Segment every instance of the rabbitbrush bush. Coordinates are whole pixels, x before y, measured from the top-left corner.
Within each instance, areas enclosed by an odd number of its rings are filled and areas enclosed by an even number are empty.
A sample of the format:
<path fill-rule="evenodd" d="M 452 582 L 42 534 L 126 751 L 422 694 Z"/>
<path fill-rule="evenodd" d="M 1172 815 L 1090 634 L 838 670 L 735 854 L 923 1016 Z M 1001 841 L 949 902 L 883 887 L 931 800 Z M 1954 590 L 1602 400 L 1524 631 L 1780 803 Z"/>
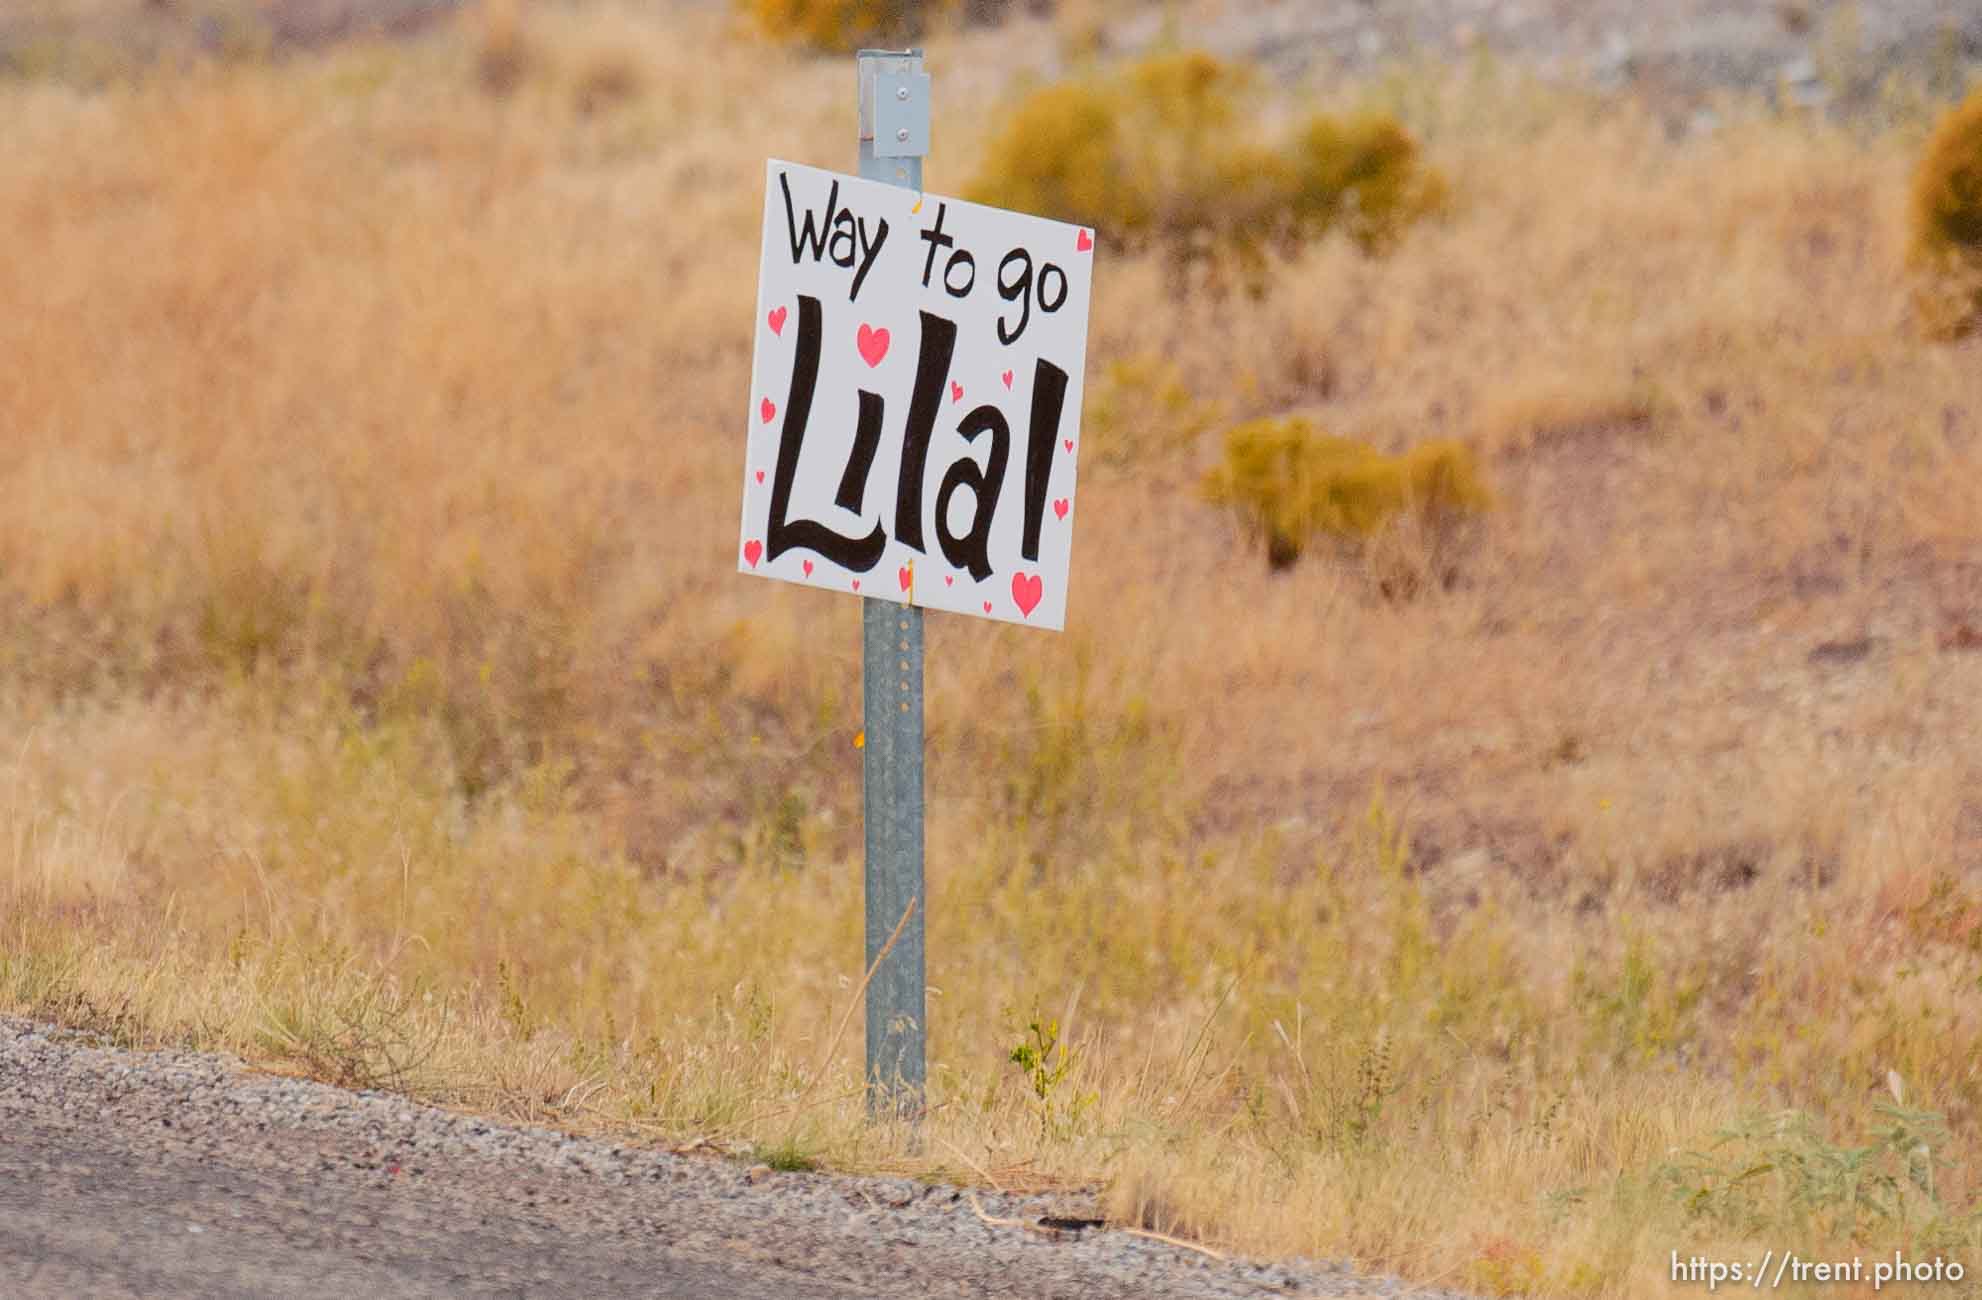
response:
<path fill-rule="evenodd" d="M 1436 528 L 1486 508 L 1491 499 L 1470 448 L 1454 440 L 1427 441 L 1397 456 L 1383 454 L 1363 442 L 1318 432 L 1306 419 L 1268 419 L 1243 423 L 1227 431 L 1223 461 L 1208 474 L 1203 487 L 1208 500 L 1232 509 L 1248 532 L 1263 541 L 1270 566 L 1278 570 L 1293 565 L 1318 535 L 1354 544 L 1368 539 L 1407 513 Z"/>
<path fill-rule="evenodd" d="M 1918 300 L 1930 334 L 1949 339 L 1973 332 L 1982 324 L 1982 90 L 1978 90 L 1945 116 L 1930 139 L 1914 174 L 1912 194 L 1912 261 L 1923 274 Z"/>
<path fill-rule="evenodd" d="M 1013 0 L 865 0 L 738 0 L 738 8 L 754 21 L 762 33 L 771 39 L 799 44 L 823 52 L 846 53 L 865 46 L 898 47 L 921 38 L 932 24 L 954 18 L 968 24 L 992 25 L 1020 6 Z M 1053 0 L 1025 0 L 1024 10 L 1036 15 L 1051 13 Z"/>
<path fill-rule="evenodd" d="M 943 5 L 924 6 L 913 0 L 739 0 L 739 6 L 766 36 L 827 52 L 845 52 L 866 46 L 898 46 L 923 35 L 925 13 L 948 7 Z"/>
<path fill-rule="evenodd" d="M 1019 102 L 993 137 L 968 198 L 1094 227 L 1121 249 L 1160 247 L 1180 266 L 1228 257 L 1256 273 L 1270 250 L 1285 251 L 1339 228 L 1369 253 L 1390 248 L 1408 225 L 1440 207 L 1446 191 L 1442 179 L 1422 162 L 1416 141 L 1389 116 L 1314 117 L 1278 145 L 1261 145 L 1248 140 L 1259 120 L 1257 86 L 1251 72 L 1198 51 L 1151 56 L 1111 75 L 1095 75 L 1043 86 Z"/>

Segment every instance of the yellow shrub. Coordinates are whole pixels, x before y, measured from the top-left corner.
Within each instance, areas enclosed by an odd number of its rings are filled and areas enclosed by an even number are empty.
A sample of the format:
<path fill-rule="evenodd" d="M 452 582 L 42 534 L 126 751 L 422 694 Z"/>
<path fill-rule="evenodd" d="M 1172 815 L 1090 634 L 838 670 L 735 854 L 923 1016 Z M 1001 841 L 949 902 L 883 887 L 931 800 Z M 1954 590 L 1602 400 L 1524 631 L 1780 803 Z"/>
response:
<path fill-rule="evenodd" d="M 1416 445 L 1400 458 L 1409 504 L 1422 513 L 1433 516 L 1455 516 L 1485 510 L 1492 502 L 1471 447 L 1453 439 L 1438 439 Z"/>
<path fill-rule="evenodd" d="M 1327 535 L 1353 543 L 1368 538 L 1408 512 L 1437 527 L 1488 506 L 1490 498 L 1470 448 L 1453 440 L 1428 441 L 1399 456 L 1388 456 L 1360 442 L 1318 432 L 1307 420 L 1255 419 L 1227 432 L 1223 462 L 1208 474 L 1204 487 L 1209 500 L 1233 509 L 1247 529 L 1263 539 L 1271 567 L 1286 568 L 1299 559 L 1315 535 Z"/>
<path fill-rule="evenodd" d="M 1198 401 L 1180 379 L 1175 366 L 1156 356 L 1142 354 L 1112 361 L 1089 389 L 1082 424 L 1084 465 L 1131 466 L 1172 457 L 1189 450 L 1217 417 L 1215 405 Z"/>
<path fill-rule="evenodd" d="M 1119 242 L 1134 243 L 1148 230 L 1155 210 L 1155 177 L 1133 168 L 1118 95 L 1110 86 L 1079 80 L 1043 87 L 1020 104 L 993 142 L 968 197 L 1013 210 L 1047 215 L 1108 231 Z"/>
<path fill-rule="evenodd" d="M 1111 76 L 1093 76 L 1044 86 L 1019 103 L 994 137 L 968 197 L 1096 228 L 1125 250 L 1161 245 L 1179 265 L 1227 256 L 1256 276 L 1268 253 L 1341 229 L 1368 253 L 1392 247 L 1408 223 L 1437 209 L 1444 195 L 1443 181 L 1422 163 L 1416 142 L 1394 118 L 1371 116 L 1342 120 L 1321 114 L 1279 145 L 1252 140 L 1260 115 L 1252 74 L 1199 51 L 1153 55 Z"/>
<path fill-rule="evenodd" d="M 1441 206 L 1446 193 L 1442 177 L 1420 165 L 1417 142 L 1391 117 L 1370 115 L 1344 121 L 1322 116 L 1315 117 L 1298 137 L 1292 149 L 1296 179 L 1292 198 L 1296 219 L 1303 231 L 1317 236 L 1338 225 L 1366 252 L 1381 252 L 1394 245 L 1407 225 Z"/>
<path fill-rule="evenodd" d="M 738 0 L 740 8 L 750 16 L 766 36 L 829 52 L 846 52 L 867 46 L 894 48 L 907 44 L 923 35 L 928 17 L 954 7 L 949 4 L 925 4 L 912 0 Z"/>
<path fill-rule="evenodd" d="M 1153 123 L 1167 136 L 1203 140 L 1233 125 L 1239 116 L 1239 100 L 1255 86 L 1250 70 L 1223 62 L 1203 50 L 1154 54 L 1131 66 L 1122 79 L 1134 103 L 1142 106 Z"/>
<path fill-rule="evenodd" d="M 1932 333 L 1945 337 L 1961 336 L 1982 325 L 1982 91 L 1977 91 L 1945 116 L 1930 139 L 1914 175 L 1912 195 L 1912 255 L 1916 266 L 1925 274 L 1919 301 Z"/>

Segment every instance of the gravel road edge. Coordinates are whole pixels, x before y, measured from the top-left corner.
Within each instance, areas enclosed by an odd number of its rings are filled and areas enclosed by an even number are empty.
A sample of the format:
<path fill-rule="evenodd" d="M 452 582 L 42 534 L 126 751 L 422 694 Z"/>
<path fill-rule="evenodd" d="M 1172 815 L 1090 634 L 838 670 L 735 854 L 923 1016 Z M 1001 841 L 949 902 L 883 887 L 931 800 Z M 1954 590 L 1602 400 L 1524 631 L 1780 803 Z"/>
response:
<path fill-rule="evenodd" d="M 37 1246 L 62 1236 L 36 1216 L 102 1222 L 88 1190 L 109 1169 L 137 1169 L 164 1191 L 116 1211 L 122 1218 L 164 1216 L 172 1233 L 197 1235 L 203 1253 L 182 1263 L 188 1270 L 254 1225 L 260 1201 L 289 1207 L 312 1231 L 310 1274 L 338 1295 L 326 1272 L 347 1256 L 373 1268 L 404 1256 L 395 1294 L 651 1294 L 705 1294 L 661 1285 L 672 1269 L 696 1278 L 695 1267 L 750 1268 L 773 1295 L 1112 1297 L 1419 1296 L 1427 1300 L 1466 1299 L 1325 1262 L 1222 1260 L 1109 1228 L 1052 1230 L 1041 1219 L 1080 1217 L 1083 1206 L 1064 1197 L 1004 1195 L 889 1178 L 770 1171 L 727 1159 L 610 1143 L 254 1070 L 234 1057 L 174 1050 L 132 1051 L 105 1045 L 81 1032 L 0 1016 L 0 1278 L 29 1276 Z M 294 1222 L 256 1237 L 261 1255 L 297 1234 Z M 187 1275 L 185 1294 L 217 1294 L 215 1276 Z M 66 1258 L 67 1277 L 84 1276 L 91 1264 Z M 427 1265 L 457 1260 L 446 1282 Z M 170 1292 L 170 1275 L 135 1290 Z M 374 1231 L 398 1243 L 373 1246 Z M 134 1177 L 116 1180 L 128 1198 Z"/>

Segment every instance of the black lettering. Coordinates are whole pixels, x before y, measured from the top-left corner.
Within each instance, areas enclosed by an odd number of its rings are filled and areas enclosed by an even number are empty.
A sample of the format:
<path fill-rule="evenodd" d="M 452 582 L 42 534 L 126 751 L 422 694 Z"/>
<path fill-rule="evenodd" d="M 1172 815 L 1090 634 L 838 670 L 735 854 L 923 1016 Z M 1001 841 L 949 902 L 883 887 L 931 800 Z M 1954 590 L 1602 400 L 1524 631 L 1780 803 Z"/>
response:
<path fill-rule="evenodd" d="M 1039 557 L 1039 541 L 1064 402 L 1069 377 L 1064 370 L 1042 359 L 1036 363 L 1028 431 L 1022 554 L 1026 560 L 1036 563 Z"/>
<path fill-rule="evenodd" d="M 800 229 L 786 173 L 779 173 L 779 183 L 783 193 L 792 263 L 796 266 L 806 254 L 816 262 L 824 256 L 843 268 L 851 268 L 858 262 L 859 267 L 851 281 L 849 301 L 855 300 L 887 237 L 889 229 L 886 219 L 878 219 L 872 241 L 868 236 L 865 219 L 856 219 L 850 210 L 839 209 L 837 203 L 837 180 L 830 187 L 823 221 L 808 207 Z"/>
<path fill-rule="evenodd" d="M 844 268 L 852 268 L 857 260 L 858 239 L 856 233 L 856 221 L 850 210 L 842 210 L 832 219 L 834 228 L 828 247 L 829 258 L 835 264 Z"/>
<path fill-rule="evenodd" d="M 1068 292 L 1068 282 L 1064 271 L 1055 264 L 1047 263 L 1041 267 L 1037 281 L 1038 301 L 1042 311 L 1048 313 L 1056 312 L 1064 303 Z M 1049 301 L 1048 281 L 1050 277 L 1057 277 L 1059 285 L 1058 295 Z"/>
<path fill-rule="evenodd" d="M 926 553 L 922 524 L 923 483 L 928 452 L 952 358 L 957 331 L 955 323 L 922 310 L 920 349 L 904 438 L 897 490 L 896 538 L 919 552 Z"/>
<path fill-rule="evenodd" d="M 877 394 L 862 389 L 858 394 L 859 410 L 853 446 L 835 497 L 836 505 L 855 514 L 863 511 L 865 489 L 879 442 L 885 401 Z"/>
<path fill-rule="evenodd" d="M 950 258 L 946 265 L 943 280 L 944 288 L 949 295 L 955 298 L 966 297 L 974 285 L 975 271 L 974 258 L 968 251 L 958 250 Z M 967 276 L 961 286 L 952 283 L 952 273 L 960 264 L 965 271 Z"/>
<path fill-rule="evenodd" d="M 858 224 L 858 232 L 861 249 L 861 263 L 852 280 L 848 301 L 854 301 L 887 236 L 889 228 L 885 219 L 878 219 L 875 237 L 870 244 L 867 239 L 866 223 L 863 218 Z"/>
<path fill-rule="evenodd" d="M 1005 317 L 1001 314 L 997 322 L 997 333 L 1000 343 L 1008 345 L 1016 341 L 1023 333 L 1029 321 L 1033 272 L 1032 259 L 1026 249 L 1012 249 L 1000 262 L 997 275 L 999 295 L 1009 302 L 1023 300 L 1023 311 L 1016 328 L 1008 330 Z M 1008 280 L 1006 270 L 1016 264 L 1021 266 L 1018 277 Z"/>
<path fill-rule="evenodd" d="M 981 468 L 969 457 L 960 458 L 947 470 L 936 501 L 936 530 L 943 555 L 952 565 L 966 570 L 979 582 L 993 573 L 989 557 L 990 536 L 1009 452 L 1009 426 L 996 408 L 986 403 L 968 413 L 957 430 L 968 443 L 988 429 L 993 436 L 987 465 Z M 970 530 L 960 538 L 952 533 L 948 524 L 951 499 L 959 488 L 970 488 L 974 499 L 974 514 Z"/>
<path fill-rule="evenodd" d="M 943 233 L 943 225 L 946 213 L 946 205 L 940 202 L 934 226 L 924 228 L 918 236 L 930 245 L 925 260 L 925 267 L 921 282 L 924 288 L 928 288 L 933 270 L 935 258 L 939 248 L 948 248 L 954 246 L 954 238 Z"/>
<path fill-rule="evenodd" d="M 866 573 L 876 566 L 885 552 L 887 537 L 879 522 L 864 539 L 841 535 L 816 520 L 786 520 L 817 382 L 823 335 L 821 305 L 815 297 L 798 295 L 799 328 L 795 346 L 793 375 L 785 406 L 765 541 L 767 557 L 773 560 L 791 549 L 808 549 L 854 572 Z"/>
<path fill-rule="evenodd" d="M 815 262 L 825 253 L 828 233 L 832 225 L 837 204 L 837 181 L 833 182 L 829 191 L 824 221 L 815 228 L 815 214 L 808 207 L 804 221 L 802 236 L 797 225 L 787 174 L 780 172 L 779 181 L 783 193 L 792 261 L 795 266 L 804 254 L 809 253 Z"/>

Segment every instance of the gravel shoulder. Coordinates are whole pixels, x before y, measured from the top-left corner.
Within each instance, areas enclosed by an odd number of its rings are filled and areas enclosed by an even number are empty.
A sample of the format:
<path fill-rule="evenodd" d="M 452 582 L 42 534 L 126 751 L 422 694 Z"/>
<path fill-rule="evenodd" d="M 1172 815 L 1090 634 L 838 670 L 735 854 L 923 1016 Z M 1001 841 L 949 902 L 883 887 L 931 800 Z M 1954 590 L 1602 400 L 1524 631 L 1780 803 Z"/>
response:
<path fill-rule="evenodd" d="M 1417 1296 L 1438 1300 L 1463 1298 L 1308 1261 L 1279 1265 L 1224 1261 L 1109 1229 L 1047 1232 L 1038 1221 L 1070 1210 L 1050 1199 L 979 1195 L 983 1214 L 1019 1225 L 987 1224 L 962 1191 L 901 1180 L 755 1172 L 730 1161 L 618 1146 L 412 1104 L 403 1098 L 257 1073 L 222 1055 L 108 1049 L 77 1033 L 0 1016 L 0 1291 L 9 1297 L 460 1296 L 855 1297 L 1004 1296 L 1088 1298 Z"/>

